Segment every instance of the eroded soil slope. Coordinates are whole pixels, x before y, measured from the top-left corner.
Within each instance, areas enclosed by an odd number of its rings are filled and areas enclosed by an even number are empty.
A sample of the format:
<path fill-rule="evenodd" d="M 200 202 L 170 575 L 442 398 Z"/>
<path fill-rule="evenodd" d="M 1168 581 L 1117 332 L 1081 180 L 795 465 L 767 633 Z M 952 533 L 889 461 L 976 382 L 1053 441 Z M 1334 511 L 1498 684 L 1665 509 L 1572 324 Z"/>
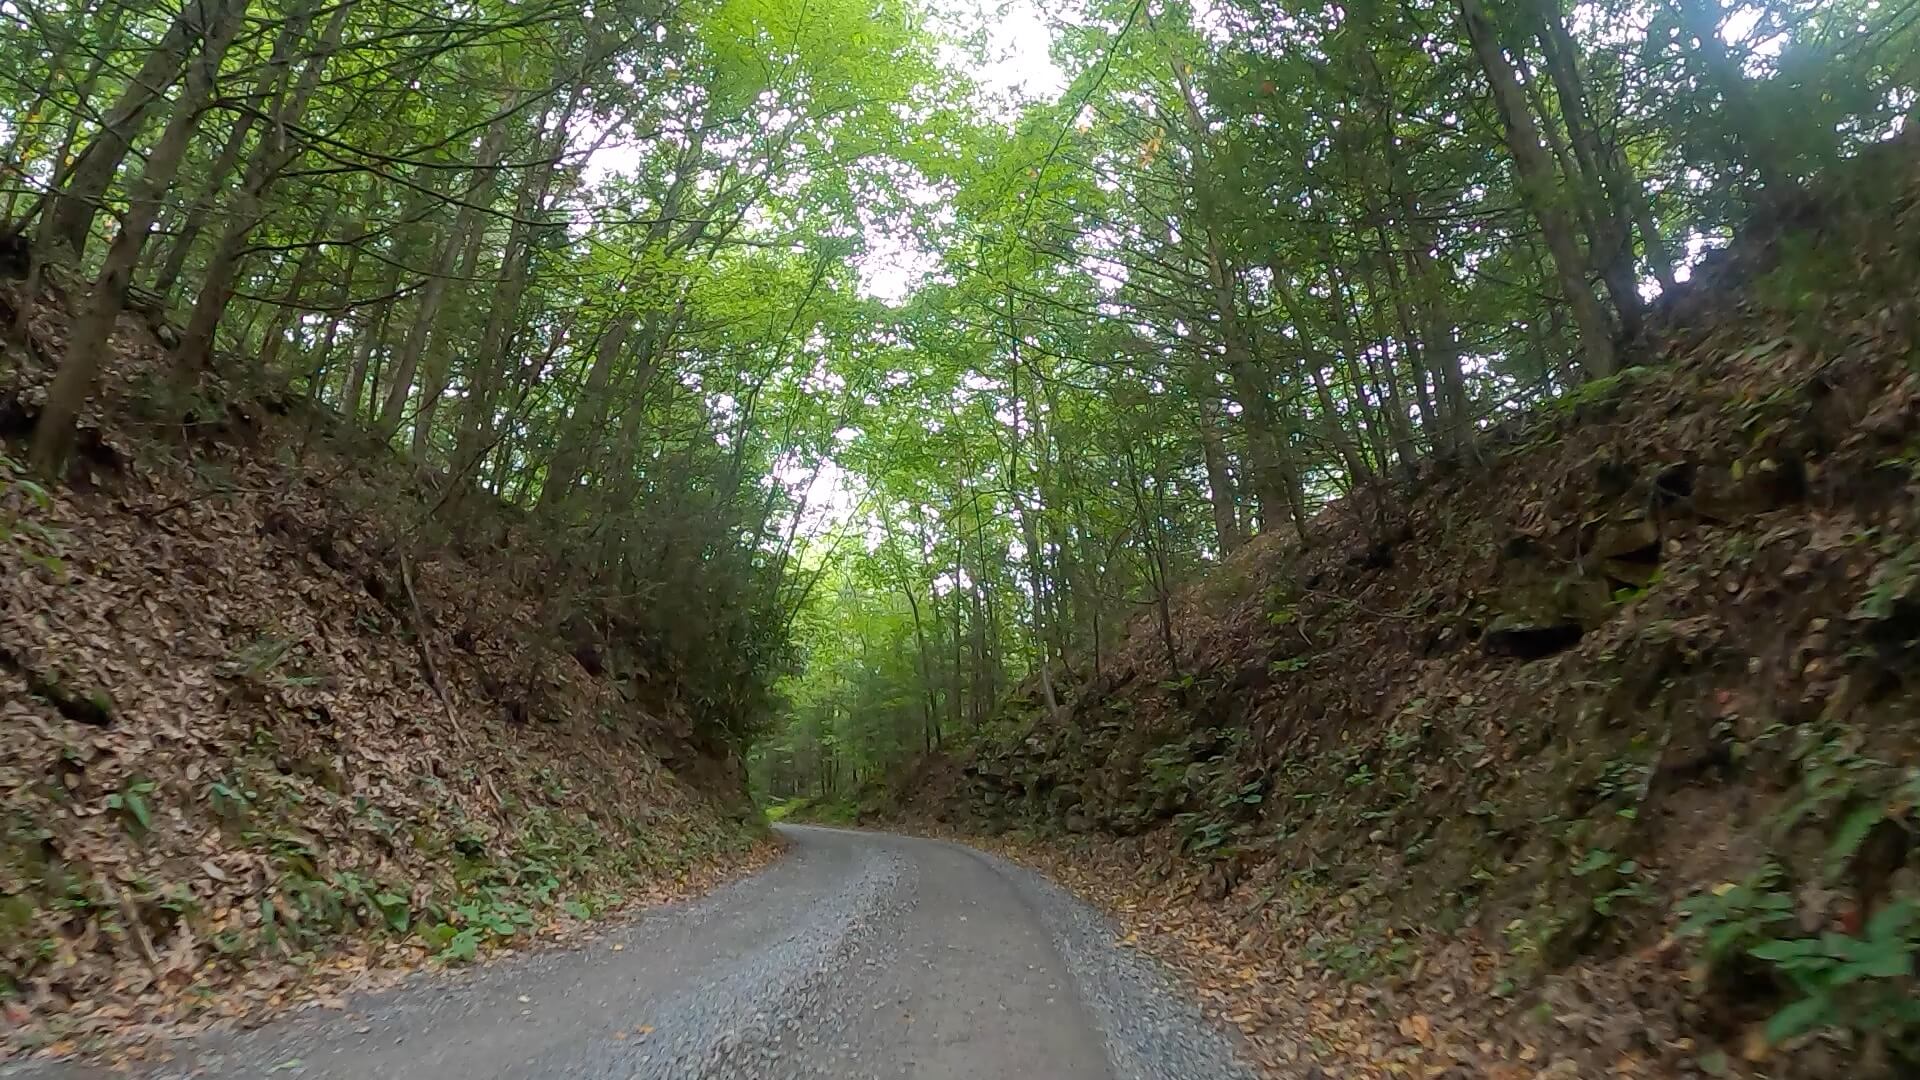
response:
<path fill-rule="evenodd" d="M 282 389 L 211 383 L 192 398 L 173 397 L 151 328 L 127 318 L 105 398 L 83 419 L 82 455 L 67 486 L 44 493 L 10 462 L 0 467 L 0 1023 L 9 1047 L 83 1048 L 168 1021 L 199 1023 L 329 994 L 365 971 L 437 956 L 455 961 L 528 939 L 538 928 L 706 879 L 722 853 L 744 851 L 756 833 L 737 761 L 723 746 L 697 744 L 670 671 L 649 671 L 644 651 L 599 639 L 580 613 L 552 609 L 556 568 L 499 506 L 467 507 L 458 536 L 443 531 L 445 493 L 383 452 L 344 447 L 333 420 Z M 0 452 L 17 459 L 64 336 L 64 313 L 53 303 L 36 313 L 35 356 L 8 353 L 0 385 Z"/>
<path fill-rule="evenodd" d="M 1176 602 L 1171 656 L 1155 623 L 1143 618 L 1115 653 L 1077 662 L 1059 716 L 1028 692 L 960 759 L 932 759 L 902 785 L 914 813 L 974 832 L 1032 828 L 1055 839 L 1024 849 L 1120 911 L 1143 943 L 1194 974 L 1282 1076 L 1314 1064 L 1334 1075 L 1911 1075 L 1919 1068 L 1920 730 L 1914 646 L 1920 634 L 1920 181 L 1912 157 L 1886 154 L 1825 193 L 1776 210 L 1667 303 L 1634 368 L 1487 429 L 1470 459 L 1435 464 L 1388 492 L 1360 491 L 1323 514 L 1305 551 L 1288 537 L 1264 536 Z"/>

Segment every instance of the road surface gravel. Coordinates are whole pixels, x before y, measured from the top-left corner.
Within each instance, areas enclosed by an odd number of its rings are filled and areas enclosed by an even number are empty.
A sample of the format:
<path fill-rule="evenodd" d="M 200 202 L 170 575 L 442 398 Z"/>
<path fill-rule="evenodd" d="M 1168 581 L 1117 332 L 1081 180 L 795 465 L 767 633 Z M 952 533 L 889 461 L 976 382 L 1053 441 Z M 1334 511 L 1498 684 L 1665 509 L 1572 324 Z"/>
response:
<path fill-rule="evenodd" d="M 790 850 L 770 868 L 695 901 L 653 909 L 574 947 L 520 953 L 464 972 L 422 976 L 401 987 L 358 997 L 343 1011 L 308 1011 L 248 1032 L 196 1037 L 173 1044 L 174 1060 L 145 1074 L 157 1078 L 307 1078 L 443 1080 L 614 1078 L 621 1080 L 856 1080 L 1242 1080 L 1253 1075 L 1236 1062 L 1232 1045 L 1148 959 L 1117 945 L 1107 920 L 1039 875 L 957 843 L 872 832 L 783 825 Z M 82 1080 L 115 1075 L 69 1065 L 0 1066 L 0 1078 Z"/>

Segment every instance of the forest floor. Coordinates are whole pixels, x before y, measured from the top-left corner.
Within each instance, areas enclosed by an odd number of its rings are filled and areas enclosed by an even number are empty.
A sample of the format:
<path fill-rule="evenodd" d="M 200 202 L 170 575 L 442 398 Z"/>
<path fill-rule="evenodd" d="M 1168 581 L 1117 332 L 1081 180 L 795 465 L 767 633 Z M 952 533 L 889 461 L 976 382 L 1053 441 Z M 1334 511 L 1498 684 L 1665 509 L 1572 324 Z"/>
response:
<path fill-rule="evenodd" d="M 695 893 L 770 856 L 763 822 L 748 800 L 738 757 L 695 740 L 670 674 L 616 663 L 562 634 L 545 599 L 553 572 L 516 518 L 481 506 L 458 536 L 437 525 L 444 493 L 385 453 L 346 441 L 333 418 L 282 387 L 208 383 L 186 399 L 168 389 L 163 349 L 139 317 L 124 319 L 101 397 L 82 418 L 79 456 L 66 484 L 47 491 L 16 465 L 66 333 L 61 305 L 47 302 L 34 312 L 35 348 L 0 361 L 0 1021 L 0 1053 L 141 1055 L 161 1036 L 257 1019 L 425 964 L 453 964 L 569 934 L 598 915 Z M 11 322 L 16 296 L 0 296 L 0 321 Z"/>
<path fill-rule="evenodd" d="M 1311 544 L 1261 536 L 1172 602 L 1173 654 L 1150 614 L 1115 649 L 1055 674 L 1065 700 L 1054 714 L 1030 685 L 963 750 L 924 761 L 863 801 L 861 820 L 904 820 L 992 840 L 1115 913 L 1129 938 L 1186 974 L 1276 1076 L 1417 1077 L 1914 1076 L 1920 1059 L 1920 711 L 1913 660 L 1920 650 L 1920 175 L 1913 155 L 1888 153 L 1773 211 L 1663 303 L 1630 368 L 1485 430 L 1470 453 L 1335 503 L 1313 524 Z"/>

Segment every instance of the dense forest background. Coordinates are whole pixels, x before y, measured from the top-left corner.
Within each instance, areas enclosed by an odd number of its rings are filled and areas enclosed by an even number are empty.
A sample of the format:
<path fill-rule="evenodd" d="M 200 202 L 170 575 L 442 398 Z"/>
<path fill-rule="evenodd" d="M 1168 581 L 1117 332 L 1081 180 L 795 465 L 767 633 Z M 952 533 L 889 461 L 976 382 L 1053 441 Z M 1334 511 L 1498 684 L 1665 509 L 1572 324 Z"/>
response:
<path fill-rule="evenodd" d="M 792 724 L 759 751 L 756 778 L 776 796 L 840 794 L 993 719 L 998 701 L 1026 678 L 1046 714 L 1063 708 L 1059 670 L 1096 683 L 1127 624 L 1156 638 L 1174 680 L 1183 677 L 1176 591 L 1263 531 L 1313 542 L 1314 516 L 1332 500 L 1356 496 L 1389 531 L 1387 508 L 1428 467 L 1479 466 L 1475 433 L 1648 357 L 1642 326 L 1710 265 L 1741 224 L 1792 215 L 1809 177 L 1911 127 L 1916 13 L 1896 5 L 1829 3 L 1724 8 L 1711 0 L 1613 4 L 1209 4 L 1205 5 L 1093 4 L 1057 21 L 1054 54 L 1070 81 L 1057 100 L 1028 103 L 1005 128 L 974 131 L 973 169 L 928 177 L 940 210 L 927 236 L 941 267 L 889 321 L 905 350 L 885 397 L 854 421 L 835 460 L 858 478 L 859 501 L 840 531 L 846 556 L 819 564 L 823 580 L 797 624 L 804 671 L 781 687 Z"/>
<path fill-rule="evenodd" d="M 196 0 L 183 6 L 82 1 L 8 6 L 0 87 L 0 230 L 9 271 L 68 297 L 65 352 L 34 418 L 29 466 L 58 476 L 83 428 L 115 322 L 130 312 L 163 325 L 174 376 L 145 389 L 186 409 L 220 381 L 282 383 L 415 463 L 448 530 L 500 501 L 522 510 L 565 571 L 550 592 L 595 623 L 568 634 L 648 642 L 658 665 L 684 673 L 704 729 L 736 747 L 762 733 L 756 777 L 773 794 L 847 785 L 981 723 L 1012 686 L 1062 660 L 1096 671 L 1125 623 L 1146 612 L 1174 658 L 1173 588 L 1262 532 L 1309 535 L 1318 508 L 1343 495 L 1375 499 L 1426 461 L 1472 458 L 1476 430 L 1634 362 L 1641 326 L 1748 218 L 1781 212 L 1817 171 L 1911 128 L 1920 11 L 1874 0 L 1723 7 L 1714 0 L 1383 4 L 1094 2 L 1046 13 L 1061 93 L 999 94 L 962 74 L 990 49 L 983 23 L 898 2 L 747 0 L 570 7 L 482 3 L 432 12 L 375 1 Z M 908 288 L 880 296 L 869 273 L 875 251 L 905 238 L 914 267 Z M 50 356 L 26 305 L 7 313 L 15 339 Z"/>

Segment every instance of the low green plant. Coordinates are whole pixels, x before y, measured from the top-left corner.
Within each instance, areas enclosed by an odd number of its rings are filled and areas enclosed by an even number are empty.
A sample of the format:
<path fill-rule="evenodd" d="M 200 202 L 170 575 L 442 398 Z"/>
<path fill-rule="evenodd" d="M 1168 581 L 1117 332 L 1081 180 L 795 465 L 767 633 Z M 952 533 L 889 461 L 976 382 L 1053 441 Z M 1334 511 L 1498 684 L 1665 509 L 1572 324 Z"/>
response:
<path fill-rule="evenodd" d="M 48 525 L 11 508 L 16 502 L 23 501 L 28 509 L 44 512 L 52 508 L 52 497 L 46 489 L 28 476 L 23 466 L 4 454 L 0 454 L 0 545 L 11 546 L 25 560 L 57 575 L 64 570 L 64 564 L 56 553 L 66 534 L 63 530 Z M 17 493 L 21 500 L 10 498 Z"/>
<path fill-rule="evenodd" d="M 1883 1036 L 1907 1064 L 1920 1064 L 1920 993 L 1916 993 L 1916 961 L 1920 959 L 1920 902 L 1901 900 L 1889 903 L 1868 920 L 1859 936 L 1828 932 L 1815 937 L 1768 941 L 1749 949 L 1750 956 L 1765 961 L 1794 986 L 1799 996 L 1768 1020 L 1767 1037 L 1776 1043 L 1821 1028 L 1839 1028 Z"/>
<path fill-rule="evenodd" d="M 1662 582 L 1664 575 L 1664 569 L 1656 566 L 1647 576 L 1645 581 L 1638 584 L 1627 585 L 1614 589 L 1610 595 L 1611 602 L 1616 605 L 1625 605 L 1646 595 Z"/>
<path fill-rule="evenodd" d="M 123 819 L 131 832 L 141 835 L 151 831 L 153 819 L 152 810 L 148 798 L 156 789 L 155 783 L 149 780 L 131 779 L 119 791 L 109 794 L 105 800 L 107 807 L 124 815 Z"/>
<path fill-rule="evenodd" d="M 1906 1065 L 1920 1065 L 1920 898 L 1896 895 L 1883 902 L 1856 934 L 1829 929 L 1817 934 L 1801 933 L 1785 869 L 1769 862 L 1740 883 L 1730 883 L 1682 902 L 1680 934 L 1701 940 L 1704 959 L 1717 970 L 1756 960 L 1792 994 L 1768 1022 L 1767 1037 L 1777 1043 L 1819 1029 L 1847 1030 L 1864 1039 L 1878 1039 Z M 1920 798 L 1920 769 L 1901 770 L 1859 754 L 1851 738 L 1842 735 L 1804 737 L 1794 754 L 1801 768 L 1798 795 L 1772 823 L 1782 839 L 1796 829 L 1819 824 L 1827 843 L 1815 871 L 1821 883 L 1844 881 L 1868 838 L 1888 822 L 1910 830 Z"/>
<path fill-rule="evenodd" d="M 1223 854 L 1231 834 L 1231 825 L 1227 822 L 1194 812 L 1185 812 L 1175 815 L 1174 821 L 1182 836 L 1181 850 L 1190 855 L 1201 856 Z"/>
<path fill-rule="evenodd" d="M 324 680 L 320 675 L 301 670 L 291 662 L 300 658 L 297 638 L 262 634 L 228 658 L 221 667 L 222 674 L 264 686 L 293 687 L 308 687 L 318 685 Z"/>
<path fill-rule="evenodd" d="M 1893 618 L 1900 604 L 1920 590 L 1920 544 L 1908 543 L 1897 537 L 1889 537 L 1875 544 L 1875 548 L 1881 559 L 1875 567 L 1864 596 L 1849 613 L 1849 618 L 1859 621 L 1882 621 Z"/>
<path fill-rule="evenodd" d="M 1593 878 L 1602 886 L 1589 900 L 1595 913 L 1604 916 L 1612 916 L 1621 903 L 1645 900 L 1649 894 L 1646 884 L 1642 877 L 1642 868 L 1636 860 L 1621 858 L 1609 850 L 1597 848 L 1589 851 L 1583 859 L 1570 869 L 1574 877 Z"/>
<path fill-rule="evenodd" d="M 1778 887 L 1783 876 L 1783 868 L 1770 862 L 1741 882 L 1729 883 L 1682 901 L 1678 909 L 1683 918 L 1678 930 L 1680 936 L 1700 939 L 1708 963 L 1718 965 L 1746 953 L 1760 943 L 1774 941 L 1779 928 L 1793 922 L 1793 898 Z"/>
<path fill-rule="evenodd" d="M 1800 763 L 1799 796 L 1773 822 L 1779 836 L 1811 822 L 1826 822 L 1829 828 L 1822 870 L 1826 880 L 1839 880 L 1875 827 L 1889 820 L 1910 827 L 1920 806 L 1920 768 L 1898 769 L 1884 762 L 1863 756 L 1853 749 L 1845 736 L 1805 741 L 1796 753 Z"/>

